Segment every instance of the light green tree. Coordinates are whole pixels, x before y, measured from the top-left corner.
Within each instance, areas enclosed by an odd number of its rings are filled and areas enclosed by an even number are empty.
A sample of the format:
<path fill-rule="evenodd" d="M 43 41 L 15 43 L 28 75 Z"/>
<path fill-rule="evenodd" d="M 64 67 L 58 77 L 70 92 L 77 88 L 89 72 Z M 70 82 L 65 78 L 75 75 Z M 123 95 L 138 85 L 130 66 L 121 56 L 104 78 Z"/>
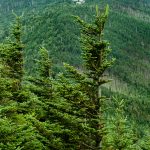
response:
<path fill-rule="evenodd" d="M 107 123 L 105 127 L 107 132 L 105 133 L 108 133 L 104 136 L 103 141 L 103 150 L 141 150 L 141 148 L 138 143 L 138 138 L 136 134 L 134 132 L 133 127 L 130 122 L 130 124 L 129 125 L 129 120 L 125 115 L 124 109 L 125 105 L 125 101 L 123 99 L 115 98 L 114 96 L 113 100 L 114 106 L 112 107 L 112 111 L 111 111 L 108 113 L 112 112 L 111 115 L 109 114 L 110 117 L 107 118 Z"/>

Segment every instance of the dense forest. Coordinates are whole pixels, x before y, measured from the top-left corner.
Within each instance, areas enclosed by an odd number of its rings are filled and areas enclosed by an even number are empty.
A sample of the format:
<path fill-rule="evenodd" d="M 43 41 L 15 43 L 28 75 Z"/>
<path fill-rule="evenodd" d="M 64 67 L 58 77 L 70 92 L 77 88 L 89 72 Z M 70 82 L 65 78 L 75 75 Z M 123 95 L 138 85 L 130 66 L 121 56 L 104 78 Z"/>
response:
<path fill-rule="evenodd" d="M 79 150 L 150 150 L 150 144 L 150 76 L 150 0 L 92 0 L 79 1 L 67 0 L 14 0 L 12 1 L 0 0 L 0 150 Z"/>

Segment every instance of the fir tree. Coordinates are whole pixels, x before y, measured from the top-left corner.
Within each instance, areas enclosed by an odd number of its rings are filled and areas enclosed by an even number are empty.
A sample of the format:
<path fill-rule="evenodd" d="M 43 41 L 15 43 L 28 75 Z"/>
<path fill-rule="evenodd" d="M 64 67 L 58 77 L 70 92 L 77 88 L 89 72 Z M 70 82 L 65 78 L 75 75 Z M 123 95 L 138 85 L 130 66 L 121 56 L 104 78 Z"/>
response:
<path fill-rule="evenodd" d="M 101 149 L 101 143 L 103 136 L 103 130 L 104 126 L 103 117 L 104 110 L 103 106 L 103 102 L 105 99 L 101 96 L 100 89 L 101 85 L 110 81 L 106 79 L 104 79 L 104 72 L 111 66 L 114 61 L 114 59 L 108 58 L 109 54 L 111 51 L 110 46 L 109 48 L 109 43 L 103 39 L 103 32 L 106 21 L 107 20 L 109 8 L 107 4 L 105 11 L 103 13 L 99 12 L 98 7 L 96 7 L 96 17 L 93 25 L 91 24 L 86 23 L 82 20 L 79 18 L 77 18 L 78 22 L 81 24 L 82 28 L 81 37 L 83 53 L 82 51 L 83 60 L 85 61 L 85 66 L 86 68 L 85 73 L 90 81 L 89 88 L 87 93 L 93 106 L 93 107 L 88 110 L 91 114 L 90 119 L 90 123 L 91 127 L 95 130 L 92 134 L 91 138 L 93 138 L 94 142 L 93 146 L 97 149 Z"/>
<path fill-rule="evenodd" d="M 39 49 L 39 60 L 37 60 L 38 64 L 37 67 L 38 65 L 37 71 L 38 69 L 37 76 L 35 77 L 29 77 L 28 80 L 32 84 L 29 84 L 29 89 L 37 96 L 38 96 L 39 101 L 43 104 L 41 107 L 41 109 L 43 105 L 43 109 L 39 112 L 36 112 L 42 115 L 43 114 L 44 116 L 44 112 L 48 111 L 47 108 L 48 110 L 47 102 L 52 99 L 52 84 L 51 69 L 51 65 L 52 67 L 51 61 L 49 57 L 48 52 L 44 47 L 43 47 Z M 41 116 L 42 118 L 39 119 L 45 119 Z"/>
<path fill-rule="evenodd" d="M 1 57 L 0 59 L 0 92 L 1 90 L 0 95 L 0 101 L 1 99 L 0 103 L 2 106 L 5 102 L 7 103 L 12 95 L 11 92 L 10 88 L 11 80 L 8 76 L 9 71 L 8 68 L 5 63 L 2 59 Z M 0 53 L 2 58 L 2 52 L 1 54 L 3 47 L 4 46 L 0 45 Z"/>
<path fill-rule="evenodd" d="M 7 70 L 9 70 L 7 74 L 8 77 L 11 78 L 12 82 L 11 86 L 11 90 L 13 98 L 12 99 L 16 101 L 19 101 L 19 93 L 22 87 L 23 75 L 24 74 L 23 67 L 23 47 L 24 47 L 21 40 L 21 22 L 20 17 L 17 17 L 16 15 L 16 21 L 12 28 L 12 35 L 11 39 L 8 39 L 5 43 L 3 47 L 2 53 L 3 57 L 2 58 L 4 62 L 7 67 Z"/>
<path fill-rule="evenodd" d="M 101 86 L 105 83 L 109 82 L 109 80 L 104 78 L 104 72 L 111 66 L 115 59 L 108 57 L 111 50 L 107 41 L 103 39 L 103 32 L 104 28 L 108 15 L 108 5 L 103 13 L 99 13 L 98 7 L 96 7 L 96 16 L 93 24 L 86 23 L 78 17 L 76 17 L 77 21 L 81 24 L 82 28 L 81 33 L 82 51 L 82 55 L 84 62 L 85 69 L 81 72 L 69 65 L 65 65 L 67 72 L 67 78 L 73 79 L 71 81 L 67 81 L 63 82 L 64 88 L 62 85 L 60 89 L 60 94 L 72 104 L 72 110 L 74 114 L 78 119 L 78 126 L 81 126 L 81 130 L 78 130 L 78 134 L 80 134 L 78 141 L 78 149 L 102 149 L 102 139 L 104 135 L 104 123 L 103 118 L 104 110 L 103 103 L 105 98 L 101 96 Z"/>
<path fill-rule="evenodd" d="M 42 143 L 46 144 L 45 145 L 45 148 L 50 149 L 58 150 L 64 149 L 64 144 L 61 139 L 62 132 L 64 132 L 63 129 L 60 124 L 56 121 L 55 122 L 55 117 L 59 111 L 59 110 L 55 109 L 59 102 L 57 98 L 57 93 L 54 93 L 54 82 L 52 77 L 52 73 L 51 66 L 52 68 L 52 63 L 47 50 L 43 47 L 42 46 L 39 50 L 39 58 L 40 59 L 36 60 L 38 64 L 37 72 L 37 76 L 35 77 L 29 77 L 28 80 L 30 82 L 28 86 L 31 92 L 32 92 L 37 96 L 38 100 L 37 110 L 35 112 L 35 117 L 31 117 L 31 121 L 33 126 L 38 132 L 42 138 Z"/>
<path fill-rule="evenodd" d="M 111 117 L 107 118 L 107 123 L 105 127 L 107 132 L 103 139 L 103 150 L 117 150 L 115 149 L 122 150 L 137 150 L 141 149 L 141 148 L 138 143 L 138 139 L 136 134 L 134 132 L 133 127 L 130 122 L 130 124 L 129 125 L 129 120 L 125 115 L 124 109 L 125 105 L 125 102 L 122 98 L 121 100 L 117 98 L 113 98 L 114 105 L 113 108 L 112 113 L 111 111 L 108 113 L 115 114 L 112 116 L 109 114 Z"/>
<path fill-rule="evenodd" d="M 23 45 L 21 41 L 21 26 L 20 17 L 16 17 L 16 22 L 13 27 L 12 33 L 12 37 L 8 40 L 0 45 L 0 78 L 0 84 L 1 82 L 0 89 L 2 90 L 0 96 L 1 99 L 0 108 L 0 149 L 7 150 L 24 149 L 35 149 L 40 148 L 41 150 L 43 146 L 39 139 L 40 136 L 32 125 L 28 118 L 30 118 L 31 109 L 32 109 L 32 113 L 34 113 L 35 107 L 35 96 L 28 91 L 26 91 L 26 90 L 22 83 L 23 81 L 23 56 L 22 52 L 23 48 Z M 34 100 L 34 104 L 33 106 L 33 102 Z"/>

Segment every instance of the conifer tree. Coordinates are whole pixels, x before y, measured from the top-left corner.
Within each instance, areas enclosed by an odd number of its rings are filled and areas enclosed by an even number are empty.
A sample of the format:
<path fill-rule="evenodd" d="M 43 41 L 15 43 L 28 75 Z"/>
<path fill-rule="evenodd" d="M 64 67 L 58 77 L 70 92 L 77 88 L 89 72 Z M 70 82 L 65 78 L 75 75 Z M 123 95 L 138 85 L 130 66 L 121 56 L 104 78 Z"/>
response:
<path fill-rule="evenodd" d="M 138 144 L 138 140 L 137 136 L 134 132 L 133 127 L 130 122 L 130 125 L 129 122 L 126 116 L 125 115 L 124 109 L 125 105 L 125 102 L 122 98 L 121 100 L 118 98 L 113 98 L 114 105 L 113 110 L 111 114 L 115 114 L 107 119 L 107 123 L 105 127 L 107 131 L 107 134 L 104 136 L 103 141 L 103 150 L 117 150 L 115 149 L 122 150 L 136 150 L 141 149 L 140 145 Z M 109 114 L 111 112 L 110 110 Z"/>
<path fill-rule="evenodd" d="M 8 40 L 0 45 L 0 84 L 0 89 L 2 90 L 0 96 L 1 100 L 0 107 L 0 149 L 6 150 L 21 149 L 37 149 L 37 148 L 41 149 L 43 146 L 39 139 L 40 136 L 32 125 L 28 118 L 30 118 L 31 108 L 34 115 L 35 105 L 35 96 L 25 89 L 24 88 L 22 84 L 23 78 L 23 54 L 22 56 L 23 45 L 21 41 L 21 26 L 20 17 L 16 17 L 16 22 L 13 27 L 12 33 L 12 37 Z M 30 107 L 30 112 L 29 109 L 29 105 Z M 34 100 L 34 104 L 33 106 L 33 102 Z"/>
<path fill-rule="evenodd" d="M 103 32 L 104 28 L 108 15 L 109 8 L 107 4 L 105 11 L 102 14 L 98 9 L 98 7 L 96 7 L 96 17 L 93 25 L 91 24 L 86 23 L 82 20 L 79 18 L 77 18 L 78 22 L 81 24 L 82 28 L 81 33 L 82 49 L 82 53 L 83 59 L 85 63 L 85 73 L 87 76 L 90 82 L 88 89 L 88 95 L 93 106 L 93 107 L 89 109 L 91 115 L 90 122 L 91 127 L 95 130 L 92 134 L 92 137 L 94 141 L 94 145 L 95 149 L 101 149 L 101 143 L 103 136 L 103 130 L 104 126 L 103 117 L 104 110 L 103 106 L 103 102 L 105 99 L 101 96 L 100 89 L 101 85 L 110 81 L 108 79 L 104 79 L 104 72 L 111 66 L 114 61 L 114 59 L 108 58 L 109 54 L 111 51 L 110 46 L 109 48 L 109 43 L 103 39 Z"/>
<path fill-rule="evenodd" d="M 0 101 L 1 99 L 0 104 L 2 105 L 9 100 L 9 99 L 12 95 L 11 94 L 10 87 L 11 81 L 9 77 L 8 78 L 8 73 L 9 71 L 5 63 L 2 59 L 2 58 L 0 58 L 0 92 L 1 90 L 0 95 Z M 1 57 L 2 57 L 2 56 L 1 52 L 3 48 L 2 47 L 0 44 L 0 51 Z"/>
<path fill-rule="evenodd" d="M 40 47 L 39 53 L 40 57 L 39 66 L 39 70 L 38 68 L 40 76 L 41 77 L 49 78 L 51 75 L 51 69 L 52 65 L 51 61 L 49 57 L 48 51 L 43 47 L 41 49 Z"/>
<path fill-rule="evenodd" d="M 53 85 L 54 85 L 52 76 L 52 72 L 51 67 L 52 67 L 52 63 L 47 50 L 43 47 L 42 46 L 39 50 L 39 58 L 37 61 L 38 65 L 37 72 L 38 75 L 35 77 L 30 77 L 29 76 L 28 81 L 30 81 L 29 85 L 29 89 L 37 96 L 38 100 L 38 104 L 37 108 L 36 115 L 35 117 L 31 117 L 31 121 L 33 126 L 37 131 L 40 135 L 43 140 L 42 139 L 42 143 L 45 143 L 45 148 L 49 149 L 53 149 L 55 150 L 60 149 L 58 150 L 64 149 L 64 144 L 61 140 L 60 134 L 61 135 L 63 131 L 63 130 L 57 121 L 55 121 L 55 117 L 54 112 L 57 111 L 55 110 L 60 111 L 56 109 L 56 105 L 58 104 L 58 100 L 56 96 L 54 96 L 58 94 L 56 93 L 54 93 Z"/>
<path fill-rule="evenodd" d="M 3 67 L 1 69 L 1 81 L 4 81 L 3 88 L 3 89 L 6 88 L 5 90 L 6 92 L 3 91 L 3 95 L 5 93 L 7 93 L 7 95 L 3 96 L 5 106 L 3 110 L 3 112 L 5 112 L 7 113 L 6 117 L 8 115 L 13 116 L 15 112 L 16 114 L 17 108 L 17 104 L 21 99 L 19 98 L 20 96 L 22 86 L 23 74 L 23 57 L 22 55 L 23 45 L 21 41 L 21 26 L 20 17 L 16 17 L 16 21 L 12 29 L 12 34 L 11 38 L 7 39 L 4 43 L 2 43 L 0 47 L 0 51 L 1 63 Z M 9 95 L 9 99 L 8 97 Z"/>
<path fill-rule="evenodd" d="M 0 107 L 0 122 L 1 126 L 0 133 L 0 149 L 5 149 L 9 150 L 14 149 L 24 149 L 22 150 L 31 149 L 59 149 L 63 148 L 62 143 L 57 135 L 57 133 L 62 131 L 59 125 L 52 120 L 49 120 L 50 117 L 48 115 L 49 104 L 47 104 L 51 101 L 52 93 L 52 87 L 50 73 L 51 62 L 48 56 L 48 52 L 45 48 L 41 48 L 40 51 L 39 70 L 39 74 L 38 78 L 34 79 L 29 86 L 33 86 L 34 82 L 34 90 L 32 90 L 35 94 L 31 93 L 27 87 L 27 85 L 22 84 L 23 78 L 23 60 L 22 51 L 23 46 L 21 40 L 21 27 L 20 20 L 17 16 L 17 20 L 13 28 L 13 33 L 11 39 L 4 43 L 0 45 L 0 61 L 1 59 L 0 70 L 1 70 L 0 75 L 3 78 L 0 78 L 0 84 L 1 82 L 0 88 L 3 92 L 0 96 L 2 99 Z"/>
<path fill-rule="evenodd" d="M 39 74 L 35 77 L 29 77 L 28 80 L 31 83 L 30 86 L 29 85 L 31 91 L 36 95 L 37 95 L 40 102 L 44 104 L 40 107 L 42 108 L 42 106 L 46 107 L 47 102 L 50 100 L 51 100 L 52 96 L 52 86 L 51 69 L 51 61 L 49 57 L 48 52 L 44 47 L 41 47 L 39 50 L 39 60 L 37 60 L 38 64 L 37 66 L 38 66 L 37 70 L 38 70 L 37 74 Z M 44 113 L 47 109 L 47 108 L 43 108 L 43 110 L 41 110 L 41 113 Z"/>
<path fill-rule="evenodd" d="M 108 11 L 109 7 L 107 6 L 104 12 L 100 12 L 96 6 L 96 16 L 93 24 L 86 23 L 80 18 L 76 16 L 77 21 L 81 24 L 82 29 L 81 31 L 82 53 L 82 57 L 84 61 L 84 68 L 83 72 L 78 71 L 78 70 L 71 66 L 66 64 L 65 65 L 67 72 L 67 78 L 73 79 L 71 81 L 67 81 L 60 80 L 63 82 L 61 87 L 59 89 L 61 96 L 68 100 L 72 105 L 72 110 L 74 114 L 78 119 L 78 126 L 82 125 L 81 126 L 81 130 L 78 130 L 78 134 L 80 134 L 78 144 L 78 149 L 98 149 L 98 150 L 102 149 L 102 139 L 105 133 L 104 130 L 104 123 L 103 118 L 104 110 L 103 103 L 105 99 L 101 94 L 101 86 L 105 83 L 109 82 L 109 80 L 105 78 L 104 72 L 111 66 L 115 59 L 109 57 L 111 50 L 107 41 L 103 39 L 103 32 L 104 28 L 108 15 Z M 65 82 L 68 83 L 64 86 Z M 76 112 L 80 112 L 79 114 Z M 70 95 L 69 93 L 70 90 Z"/>
<path fill-rule="evenodd" d="M 52 70 L 51 72 L 52 63 L 47 50 L 43 47 L 41 49 L 40 47 L 39 54 L 39 58 L 40 56 L 38 63 L 39 68 L 38 66 L 39 78 L 37 79 L 37 83 L 38 81 L 40 85 L 41 84 L 42 91 L 38 94 L 42 94 L 40 95 L 44 98 L 42 99 L 50 99 L 52 96 L 52 82 L 51 84 L 52 78 Z"/>
<path fill-rule="evenodd" d="M 13 98 L 11 99 L 18 101 L 19 99 L 19 93 L 22 87 L 23 75 L 24 74 L 23 67 L 23 47 L 24 47 L 21 40 L 21 24 L 20 17 L 17 17 L 16 15 L 16 21 L 12 28 L 12 35 L 11 39 L 7 40 L 7 41 L 4 45 L 2 52 L 3 56 L 3 58 L 2 58 L 6 65 L 8 70 L 9 70 L 9 74 L 7 76 L 12 79 L 11 90 Z"/>

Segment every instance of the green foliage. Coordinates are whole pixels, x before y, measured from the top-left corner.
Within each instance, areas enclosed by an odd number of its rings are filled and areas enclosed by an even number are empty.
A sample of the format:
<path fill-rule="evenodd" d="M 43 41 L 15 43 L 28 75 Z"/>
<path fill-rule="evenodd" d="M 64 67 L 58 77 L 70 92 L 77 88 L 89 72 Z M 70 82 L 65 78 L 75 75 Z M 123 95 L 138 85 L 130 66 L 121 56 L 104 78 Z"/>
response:
<path fill-rule="evenodd" d="M 25 48 L 22 42 L 22 28 L 20 17 L 16 17 L 16 21 L 13 25 L 11 35 L 7 40 L 0 44 L 0 143 L 0 149 L 4 150 L 51 149 L 55 150 L 94 149 L 143 149 L 150 150 L 148 116 L 149 76 L 145 76 L 148 74 L 149 59 L 148 58 L 149 54 L 148 50 L 149 30 L 148 19 L 141 18 L 137 15 L 138 11 L 132 12 L 133 2 L 125 1 L 107 1 L 112 7 L 110 21 L 106 24 L 108 16 L 108 5 L 103 12 L 96 7 L 95 21 L 92 16 L 95 8 L 94 4 L 96 0 L 92 2 L 87 0 L 84 5 L 75 5 L 69 1 L 43 1 L 20 1 L 16 0 L 12 2 L 1 0 L 0 2 L 2 10 L 5 15 L 4 23 L 0 24 L 2 28 L 0 30 L 1 35 L 0 40 L 9 35 L 8 31 L 4 29 L 7 27 L 7 18 L 10 18 L 9 13 L 12 8 L 19 12 L 23 7 L 26 14 L 23 21 L 23 26 L 25 33 L 23 40 L 27 44 Z M 110 81 L 105 75 L 106 71 L 112 64 L 114 60 L 110 54 L 111 50 L 108 43 L 105 39 L 106 37 L 113 43 L 112 48 L 115 49 L 114 54 L 118 60 L 115 66 L 111 71 L 117 79 L 130 84 L 127 90 L 119 90 L 113 89 L 109 90 L 102 85 Z M 82 59 L 78 58 L 80 52 L 78 37 L 80 32 L 77 25 L 74 25 L 70 14 L 77 14 L 87 21 L 83 21 L 80 17 L 75 17 L 82 27 L 81 34 L 83 66 L 81 66 Z M 149 10 L 144 9 L 144 5 L 149 3 L 146 1 L 142 2 L 137 1 L 134 7 L 138 7 L 143 12 L 142 16 L 148 18 Z M 123 101 L 119 102 L 115 98 L 111 102 L 103 96 L 104 94 L 108 96 L 116 94 L 120 97 L 119 99 L 125 98 L 127 103 L 125 107 Z M 52 69 L 59 71 L 62 70 L 61 64 L 65 61 L 78 67 L 78 69 L 65 63 L 65 72 L 61 74 L 53 73 Z M 138 125 L 128 125 L 134 119 Z M 50 54 L 55 65 L 53 68 L 49 54 Z M 138 60 L 138 55 L 146 60 Z M 25 75 L 24 72 L 24 67 L 29 72 Z M 39 48 L 38 42 L 45 47 Z M 132 50 L 137 50 L 137 57 Z M 38 58 L 37 65 L 33 60 Z M 103 29 L 106 25 L 105 37 Z M 104 0 L 99 3 L 104 6 Z M 132 7 L 130 9 L 126 7 L 127 4 Z M 131 44 L 131 41 L 135 43 L 142 43 L 140 44 Z M 133 58 L 138 61 L 133 63 Z M 27 76 L 30 72 L 32 76 Z M 138 70 L 137 63 L 140 67 Z M 129 73 L 136 69 L 133 73 Z M 108 108 L 112 105 L 112 109 Z M 50 49 L 47 52 L 46 48 Z M 129 117 L 124 117 L 129 114 Z M 44 4 L 51 4 L 46 6 Z"/>
<path fill-rule="evenodd" d="M 35 77 L 30 77 L 28 80 L 35 84 L 30 85 L 33 86 L 32 89 L 35 94 L 40 97 L 44 99 L 48 99 L 52 97 L 52 86 L 51 81 L 52 83 L 51 68 L 51 61 L 48 54 L 48 51 L 43 47 L 44 48 L 40 48 L 39 53 L 39 60 L 37 60 L 38 64 L 38 68 L 37 71 L 38 69 L 37 76 Z"/>
<path fill-rule="evenodd" d="M 51 61 L 49 59 L 48 51 L 44 48 L 41 48 L 40 51 L 40 58 L 39 65 L 40 69 L 39 67 L 40 76 L 43 77 L 47 78 L 51 76 L 50 75 Z"/>
<path fill-rule="evenodd" d="M 78 22 L 81 24 L 82 28 L 81 40 L 82 42 L 82 50 L 83 48 L 82 56 L 85 63 L 85 70 L 81 73 L 73 67 L 69 65 L 65 64 L 65 67 L 67 71 L 67 78 L 72 79 L 69 81 L 62 76 L 59 82 L 61 86 L 60 86 L 58 90 L 62 97 L 64 97 L 71 105 L 72 113 L 73 117 L 78 117 L 79 122 L 75 122 L 72 126 L 77 125 L 81 126 L 81 131 L 77 131 L 72 127 L 75 131 L 81 133 L 78 143 L 80 149 L 101 149 L 100 144 L 102 140 L 104 133 L 103 109 L 103 101 L 106 99 L 100 95 L 100 86 L 109 81 L 104 79 L 103 75 L 106 69 L 111 66 L 114 60 L 108 57 L 111 50 L 108 46 L 108 42 L 104 41 L 102 37 L 105 22 L 107 18 L 108 12 L 108 5 L 104 12 L 100 13 L 98 8 L 95 20 L 92 24 L 88 24 L 78 17 L 76 17 Z"/>
<path fill-rule="evenodd" d="M 111 10 L 108 21 L 106 24 L 105 37 L 112 43 L 113 55 L 117 60 L 113 68 L 109 71 L 111 75 L 115 76 L 115 80 L 119 80 L 122 85 L 121 87 L 116 86 L 117 89 L 121 90 L 121 94 L 123 93 L 125 97 L 128 97 L 128 99 L 135 99 L 132 105 L 134 108 L 141 107 L 137 114 L 130 109 L 130 114 L 135 114 L 134 119 L 139 120 L 145 120 L 145 122 L 150 121 L 144 116 L 150 112 L 146 111 L 149 110 L 149 75 L 149 30 L 149 6 L 147 2 L 141 1 L 132 2 L 128 0 L 124 1 L 109 1 L 111 0 L 99 1 L 101 2 L 95 0 L 91 2 L 86 0 L 86 3 L 83 5 L 77 5 L 64 3 L 60 3 L 54 4 L 50 2 L 46 2 L 52 5 L 41 5 L 37 6 L 38 1 L 34 2 L 34 10 L 27 6 L 24 10 L 24 18 L 23 22 L 25 33 L 24 37 L 24 41 L 27 45 L 24 52 L 26 57 L 25 58 L 25 67 L 28 73 L 35 75 L 36 70 L 36 66 L 34 64 L 34 59 L 38 57 L 38 52 L 39 46 L 37 43 L 43 44 L 49 51 L 54 63 L 53 70 L 59 72 L 63 71 L 62 63 L 66 62 L 79 68 L 82 69 L 82 61 L 80 57 L 80 45 L 78 40 L 79 32 L 78 26 L 73 23 L 72 14 L 80 16 L 91 23 L 93 17 L 95 8 L 95 4 L 99 4 L 100 8 L 107 3 L 109 3 Z M 11 20 L 11 15 L 8 15 L 8 17 L 2 18 L 2 21 L 6 23 L 0 23 L 5 27 L 8 23 L 8 19 Z M 3 30 L 2 39 L 5 33 L 7 37 L 8 32 L 2 29 Z M 124 83 L 128 86 L 126 90 L 123 89 Z M 18 6 L 15 10 L 20 13 Z M 22 7 L 25 7 L 24 3 Z M 138 44 L 132 44 L 134 43 L 140 43 Z"/>
<path fill-rule="evenodd" d="M 18 16 L 16 19 L 16 22 L 13 27 L 12 34 L 12 38 L 6 42 L 6 43 L 2 45 L 1 52 L 1 53 L 3 64 L 5 64 L 5 69 L 8 70 L 6 75 L 4 76 L 7 78 L 12 81 L 8 82 L 10 83 L 9 87 L 11 92 L 12 92 L 12 96 L 11 98 L 15 100 L 19 99 L 19 91 L 21 90 L 23 77 L 23 54 L 22 56 L 23 50 L 23 45 L 21 41 L 21 26 L 20 19 Z"/>
<path fill-rule="evenodd" d="M 110 118 L 108 118 L 108 122 L 106 126 L 107 133 L 104 138 L 103 141 L 104 145 L 103 149 L 106 150 L 104 149 L 117 150 L 115 149 L 124 150 L 128 149 L 131 150 L 141 149 L 139 145 L 137 143 L 138 138 L 134 132 L 133 128 L 130 123 L 130 127 L 129 124 L 127 117 L 125 116 L 124 109 L 124 100 L 118 100 L 118 98 L 113 98 L 113 99 L 115 106 L 114 112 L 114 116 L 110 116 Z"/>
<path fill-rule="evenodd" d="M 40 141 L 43 137 L 38 133 L 36 129 L 28 118 L 31 116 L 34 118 L 34 113 L 37 112 L 39 104 L 38 98 L 30 92 L 23 84 L 23 61 L 22 48 L 23 48 L 21 40 L 21 31 L 20 26 L 21 28 L 20 20 L 21 19 L 17 18 L 16 23 L 13 27 L 13 34 L 12 39 L 5 43 L 0 45 L 1 63 L 1 70 L 0 74 L 1 76 L 0 81 L 1 85 L 0 86 L 2 94 L 0 94 L 1 98 L 0 115 L 1 116 L 0 123 L 1 125 L 0 148 L 5 150 L 6 149 L 11 149 L 9 150 L 16 149 L 43 149 L 43 147 L 45 147 L 41 141 Z M 31 112 L 32 115 L 30 115 Z"/>
<path fill-rule="evenodd" d="M 91 115 L 92 113 L 91 120 L 91 127 L 92 127 L 96 130 L 93 135 L 95 139 L 95 149 L 99 149 L 101 141 L 103 137 L 103 124 L 102 120 L 103 116 L 103 103 L 104 99 L 101 97 L 100 88 L 101 85 L 108 82 L 108 80 L 104 79 L 103 76 L 104 73 L 107 68 L 110 67 L 114 60 L 108 60 L 108 54 L 109 54 L 111 50 L 108 46 L 108 42 L 107 42 L 102 39 L 104 26 L 108 15 L 108 6 L 107 6 L 104 12 L 100 14 L 98 7 L 96 10 L 97 12 L 95 21 L 93 25 L 89 24 L 86 23 L 79 18 L 77 18 L 78 22 L 83 26 L 82 31 L 81 39 L 83 44 L 83 58 L 85 62 L 85 66 L 87 70 L 87 73 L 86 73 L 88 77 L 91 81 L 91 86 L 90 90 L 89 95 L 90 100 L 93 105 L 93 109 L 90 110 Z"/>
<path fill-rule="evenodd" d="M 10 90 L 10 85 L 11 81 L 9 77 L 8 76 L 8 72 L 9 72 L 7 67 L 3 61 L 2 61 L 0 57 L 0 92 L 1 90 L 0 94 L 0 98 L 1 102 L 0 102 L 2 105 L 3 101 L 7 101 L 8 98 L 12 96 Z M 0 50 L 2 48 L 0 44 Z"/>
<path fill-rule="evenodd" d="M 33 77 L 28 77 L 27 79 L 29 82 L 27 86 L 29 90 L 33 92 L 38 98 L 38 101 L 35 112 L 35 116 L 31 118 L 32 125 L 40 135 L 42 139 L 42 143 L 44 144 L 46 150 L 47 149 L 61 149 L 65 149 L 66 146 L 62 136 L 66 136 L 65 135 L 68 131 L 63 127 L 59 121 L 60 118 L 64 115 L 59 108 L 62 109 L 62 105 L 61 98 L 56 96 L 58 95 L 57 94 L 54 87 L 55 83 L 52 77 L 51 67 L 51 61 L 49 57 L 48 52 L 44 47 L 43 47 L 39 49 L 39 60 L 37 60 L 38 65 L 37 72 L 37 76 Z"/>

